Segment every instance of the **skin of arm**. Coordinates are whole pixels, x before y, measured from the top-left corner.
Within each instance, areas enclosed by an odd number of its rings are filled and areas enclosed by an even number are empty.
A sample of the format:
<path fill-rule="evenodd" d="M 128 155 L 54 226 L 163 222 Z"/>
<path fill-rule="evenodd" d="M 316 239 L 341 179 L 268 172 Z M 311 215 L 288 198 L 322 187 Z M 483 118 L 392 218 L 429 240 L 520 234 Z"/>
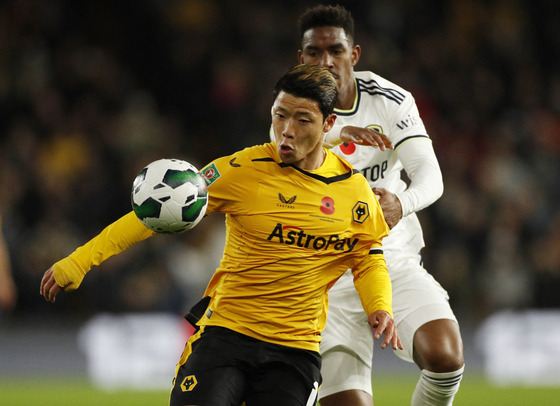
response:
<path fill-rule="evenodd" d="M 328 148 L 331 148 L 342 143 L 354 143 L 358 145 L 367 145 L 380 148 L 380 150 L 393 149 L 393 145 L 387 136 L 373 129 L 347 125 L 346 126 L 336 125 L 325 135 L 324 146 Z"/>

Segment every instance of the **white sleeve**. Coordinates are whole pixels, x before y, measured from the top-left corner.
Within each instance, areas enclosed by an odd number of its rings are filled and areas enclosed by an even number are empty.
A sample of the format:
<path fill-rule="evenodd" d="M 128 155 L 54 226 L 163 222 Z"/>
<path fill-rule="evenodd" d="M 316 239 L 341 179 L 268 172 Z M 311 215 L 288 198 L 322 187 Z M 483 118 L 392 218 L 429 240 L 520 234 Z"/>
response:
<path fill-rule="evenodd" d="M 334 147 L 342 143 L 342 141 L 340 137 L 342 129 L 346 126 L 342 125 L 334 125 L 330 131 L 325 134 L 324 143 L 323 141 L 323 146 L 329 149 Z"/>
<path fill-rule="evenodd" d="M 397 152 L 399 159 L 402 163 L 405 171 L 411 182 L 408 188 L 404 191 L 396 194 L 402 204 L 403 217 L 426 208 L 440 198 L 444 190 L 442 175 L 433 147 L 431 140 L 427 138 L 414 138 L 405 142 L 397 148 Z"/>

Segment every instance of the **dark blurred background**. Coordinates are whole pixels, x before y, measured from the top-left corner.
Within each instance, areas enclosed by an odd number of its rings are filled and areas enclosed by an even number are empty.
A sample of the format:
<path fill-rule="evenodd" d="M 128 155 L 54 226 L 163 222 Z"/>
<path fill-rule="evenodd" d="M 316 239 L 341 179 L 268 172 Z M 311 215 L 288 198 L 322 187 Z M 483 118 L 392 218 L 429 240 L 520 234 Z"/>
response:
<path fill-rule="evenodd" d="M 101 312 L 183 312 L 198 299 L 215 268 L 223 246 L 223 218 L 206 218 L 195 230 L 180 236 L 158 236 L 93 269 L 77 292 L 60 295 L 56 305 L 48 304 L 39 296 L 39 282 L 45 270 L 130 209 L 129 193 L 134 176 L 146 164 L 160 157 L 183 158 L 200 167 L 211 160 L 250 145 L 268 142 L 272 86 L 284 71 L 297 62 L 297 15 L 314 1 L 186 0 L 48 0 L 5 0 L 0 3 L 0 211 L 18 293 L 16 308 L 0 317 L 4 327 L 19 320 L 85 319 Z M 339 1 L 350 9 L 357 23 L 356 42 L 362 46 L 362 58 L 355 70 L 372 70 L 412 92 L 433 142 L 445 178 L 444 197 L 420 214 L 427 244 L 424 253 L 426 267 L 450 293 L 452 305 L 463 325 L 475 326 L 494 312 L 506 309 L 560 308 L 560 47 L 560 7 L 555 0 L 448 0 Z"/>

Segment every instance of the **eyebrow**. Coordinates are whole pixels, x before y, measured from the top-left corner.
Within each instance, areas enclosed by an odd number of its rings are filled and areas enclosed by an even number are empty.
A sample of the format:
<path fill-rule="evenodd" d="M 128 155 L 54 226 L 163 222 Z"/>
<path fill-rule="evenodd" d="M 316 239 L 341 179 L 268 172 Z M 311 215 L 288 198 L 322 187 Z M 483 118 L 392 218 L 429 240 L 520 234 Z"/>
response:
<path fill-rule="evenodd" d="M 335 43 L 325 48 L 328 50 L 334 50 L 338 49 L 343 48 L 345 47 L 343 43 Z M 323 49 L 319 47 L 314 45 L 308 45 L 304 47 L 304 50 L 314 51 L 318 51 Z"/>
<path fill-rule="evenodd" d="M 293 113 L 294 116 L 313 116 L 313 113 L 307 110 L 304 110 L 296 109 Z M 284 108 L 280 106 L 276 106 L 278 107 L 273 108 L 273 112 L 276 112 L 285 113 L 289 111 L 289 109 Z"/>

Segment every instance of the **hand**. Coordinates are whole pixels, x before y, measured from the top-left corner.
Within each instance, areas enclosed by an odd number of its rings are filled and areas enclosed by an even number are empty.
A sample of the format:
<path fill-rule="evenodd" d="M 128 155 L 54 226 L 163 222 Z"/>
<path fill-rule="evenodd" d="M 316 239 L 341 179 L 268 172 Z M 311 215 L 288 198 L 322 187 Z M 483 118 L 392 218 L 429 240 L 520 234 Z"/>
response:
<path fill-rule="evenodd" d="M 396 195 L 383 188 L 371 188 L 375 195 L 379 196 L 379 202 L 384 215 L 385 220 L 391 230 L 399 222 L 402 217 L 402 206 L 400 201 Z"/>
<path fill-rule="evenodd" d="M 377 341 L 384 333 L 385 337 L 381 344 L 381 348 L 384 349 L 390 344 L 394 350 L 401 349 L 402 351 L 403 347 L 401 341 L 398 335 L 396 324 L 390 314 L 382 310 L 378 310 L 368 316 L 368 321 L 372 328 L 374 337 Z"/>
<path fill-rule="evenodd" d="M 45 273 L 41 281 L 40 290 L 40 294 L 45 297 L 46 300 L 54 304 L 56 296 L 62 289 L 55 281 L 52 266 Z"/>
<path fill-rule="evenodd" d="M 379 147 L 383 152 L 388 148 L 393 149 L 392 143 L 387 136 L 373 129 L 353 126 L 346 126 L 341 129 L 340 138 L 343 143 L 353 143 L 359 145 L 367 145 L 375 147 Z"/>

